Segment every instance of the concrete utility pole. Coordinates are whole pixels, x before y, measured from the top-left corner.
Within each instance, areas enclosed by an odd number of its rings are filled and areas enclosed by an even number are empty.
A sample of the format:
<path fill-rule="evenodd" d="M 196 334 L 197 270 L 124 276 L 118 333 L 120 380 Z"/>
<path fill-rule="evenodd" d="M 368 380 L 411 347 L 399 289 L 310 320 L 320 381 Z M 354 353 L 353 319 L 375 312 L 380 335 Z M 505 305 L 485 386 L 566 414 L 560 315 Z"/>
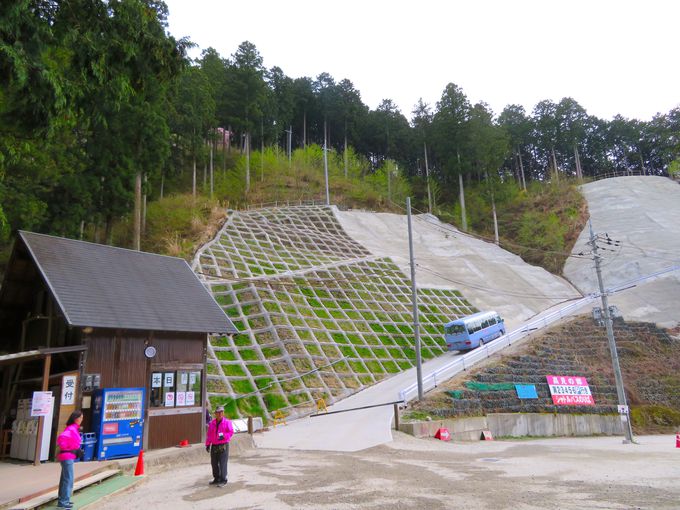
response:
<path fill-rule="evenodd" d="M 330 206 L 329 188 L 328 165 L 327 152 L 328 149 L 327 146 L 327 137 L 326 122 L 324 119 L 324 169 L 325 181 L 326 203 L 327 206 Z"/>
<path fill-rule="evenodd" d="M 622 417 L 625 417 L 626 422 L 624 426 L 625 437 L 624 444 L 633 443 L 632 428 L 630 421 L 630 413 L 627 405 L 624 387 L 613 330 L 607 295 L 604 288 L 600 264 L 601 258 L 598 254 L 598 248 L 592 226 L 592 222 L 589 221 L 590 235 L 590 244 L 592 248 L 602 305 L 602 312 L 604 316 L 613 368 L 615 376 L 618 399 L 620 406 L 625 406 L 625 413 L 620 413 Z"/>
<path fill-rule="evenodd" d="M 289 129 L 287 130 L 286 131 L 288 135 L 288 142 L 287 147 L 289 166 L 291 166 L 292 162 L 292 126 L 289 126 Z"/>
<path fill-rule="evenodd" d="M 432 197 L 430 184 L 428 158 L 426 142 L 424 142 L 424 157 L 426 177 L 427 186 L 428 204 L 428 211 L 431 215 L 433 210 L 432 205 Z"/>
<path fill-rule="evenodd" d="M 417 293 L 415 275 L 415 266 L 413 248 L 411 213 L 411 204 L 410 197 L 407 197 L 407 215 L 408 225 L 409 247 L 412 288 L 412 299 L 416 354 L 416 364 L 418 395 L 418 400 L 423 400 L 423 395 L 422 367 L 421 356 L 421 345 L 417 299 Z"/>

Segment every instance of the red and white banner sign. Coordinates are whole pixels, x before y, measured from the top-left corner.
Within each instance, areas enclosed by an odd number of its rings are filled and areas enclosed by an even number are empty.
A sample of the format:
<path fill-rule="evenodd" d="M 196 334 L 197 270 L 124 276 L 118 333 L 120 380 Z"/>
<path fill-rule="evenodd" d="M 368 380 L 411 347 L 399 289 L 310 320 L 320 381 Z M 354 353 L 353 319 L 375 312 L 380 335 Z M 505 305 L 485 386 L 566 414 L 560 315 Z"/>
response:
<path fill-rule="evenodd" d="M 586 377 L 574 376 L 564 376 L 548 375 L 546 377 L 554 405 L 595 405 Z"/>

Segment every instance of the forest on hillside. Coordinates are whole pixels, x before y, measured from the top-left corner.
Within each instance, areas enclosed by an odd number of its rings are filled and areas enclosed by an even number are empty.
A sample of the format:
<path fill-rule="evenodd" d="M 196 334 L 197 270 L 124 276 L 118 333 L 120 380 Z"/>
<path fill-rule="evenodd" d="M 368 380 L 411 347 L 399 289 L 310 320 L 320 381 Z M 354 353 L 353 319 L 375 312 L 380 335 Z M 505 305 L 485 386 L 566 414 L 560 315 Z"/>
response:
<path fill-rule="evenodd" d="M 456 204 L 462 183 L 488 183 L 492 198 L 495 183 L 512 182 L 524 189 L 531 183 L 571 177 L 586 178 L 613 172 L 664 174 L 677 168 L 680 149 L 680 108 L 644 121 L 619 117 L 607 121 L 590 115 L 572 98 L 539 101 L 530 113 L 519 105 L 509 105 L 497 115 L 483 102 L 472 105 L 461 88 L 451 82 L 444 87 L 439 101 L 431 106 L 420 101 L 411 112 L 401 112 L 389 98 L 373 110 L 366 106 L 351 81 L 323 73 L 316 77 L 289 77 L 278 66 L 267 70 L 255 45 L 244 41 L 229 57 L 207 47 L 195 61 L 186 56 L 191 41 L 174 39 L 167 30 L 167 5 L 158 0 L 19 0 L 0 3 L 0 243 L 6 243 L 17 228 L 78 238 L 85 229 L 94 240 L 110 241 L 113 221 L 131 213 L 142 192 L 152 199 L 168 191 L 181 175 L 193 174 L 192 189 L 196 193 L 196 172 L 210 163 L 227 172 L 235 157 L 274 146 L 281 155 L 313 144 L 324 145 L 341 157 L 350 151 L 365 160 L 365 178 L 390 164 L 402 177 L 412 182 L 417 201 L 426 202 L 425 193 L 432 193 L 440 203 Z"/>

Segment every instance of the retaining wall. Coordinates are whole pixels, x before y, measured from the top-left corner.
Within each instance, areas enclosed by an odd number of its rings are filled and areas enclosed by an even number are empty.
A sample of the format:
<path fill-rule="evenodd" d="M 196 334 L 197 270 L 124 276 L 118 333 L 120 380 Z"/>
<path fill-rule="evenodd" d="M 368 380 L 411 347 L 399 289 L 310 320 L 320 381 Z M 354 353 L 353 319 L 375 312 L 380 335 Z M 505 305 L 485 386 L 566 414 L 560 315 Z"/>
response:
<path fill-rule="evenodd" d="M 577 414 L 510 413 L 498 413 L 480 417 L 468 417 L 406 423 L 400 423 L 400 431 L 419 437 L 433 437 L 438 428 L 447 428 L 451 434 L 453 440 L 467 441 L 480 439 L 482 430 L 488 430 L 496 437 L 510 436 L 514 437 L 533 436 L 580 436 L 603 435 L 624 435 L 623 425 L 619 415 Z"/>

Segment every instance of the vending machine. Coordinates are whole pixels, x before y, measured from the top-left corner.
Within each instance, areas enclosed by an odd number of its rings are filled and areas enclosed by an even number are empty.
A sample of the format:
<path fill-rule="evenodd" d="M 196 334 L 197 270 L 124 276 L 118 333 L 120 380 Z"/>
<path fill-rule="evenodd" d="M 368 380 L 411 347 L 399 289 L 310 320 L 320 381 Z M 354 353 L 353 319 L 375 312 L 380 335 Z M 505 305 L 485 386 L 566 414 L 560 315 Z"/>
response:
<path fill-rule="evenodd" d="M 103 460 L 136 456 L 141 448 L 143 435 L 145 388 L 108 388 L 95 391 L 92 420 L 93 431 L 97 434 L 98 441 L 95 451 L 95 459 Z"/>

